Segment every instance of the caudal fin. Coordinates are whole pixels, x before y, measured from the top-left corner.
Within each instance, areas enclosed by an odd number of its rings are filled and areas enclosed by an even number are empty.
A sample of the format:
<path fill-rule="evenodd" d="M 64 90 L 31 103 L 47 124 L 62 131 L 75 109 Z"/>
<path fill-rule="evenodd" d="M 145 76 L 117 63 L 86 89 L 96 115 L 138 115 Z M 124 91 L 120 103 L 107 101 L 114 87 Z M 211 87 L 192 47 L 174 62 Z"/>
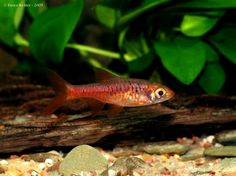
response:
<path fill-rule="evenodd" d="M 56 97 L 53 100 L 44 111 L 45 114 L 51 114 L 66 103 L 67 98 L 68 86 L 69 84 L 55 72 L 51 70 L 47 70 L 47 77 L 52 86 L 56 93 Z"/>

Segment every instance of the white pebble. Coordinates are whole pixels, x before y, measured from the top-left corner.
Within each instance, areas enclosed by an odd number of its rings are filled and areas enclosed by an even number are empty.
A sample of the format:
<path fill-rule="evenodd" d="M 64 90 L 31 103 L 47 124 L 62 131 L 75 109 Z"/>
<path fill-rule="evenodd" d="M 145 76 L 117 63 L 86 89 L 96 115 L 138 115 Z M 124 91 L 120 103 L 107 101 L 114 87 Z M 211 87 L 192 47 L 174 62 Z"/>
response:
<path fill-rule="evenodd" d="M 46 165 L 45 163 L 39 163 L 39 167 L 41 170 L 45 169 Z"/>
<path fill-rule="evenodd" d="M 0 165 L 8 165 L 8 161 L 6 160 L 1 160 L 0 163 Z"/>
<path fill-rule="evenodd" d="M 21 165 L 28 166 L 31 164 L 27 161 L 21 163 L 23 164 Z M 20 163 L 22 161 L 19 160 L 18 162 Z"/>
<path fill-rule="evenodd" d="M 135 172 L 133 172 L 133 176 L 141 176 L 139 173 Z"/>
<path fill-rule="evenodd" d="M 210 143 L 212 144 L 214 139 L 215 139 L 215 136 L 211 135 L 207 137 L 206 140 Z"/>
<path fill-rule="evenodd" d="M 31 172 L 31 176 L 39 176 L 39 173 L 34 170 Z"/>
<path fill-rule="evenodd" d="M 45 164 L 50 167 L 51 166 L 55 163 L 54 162 L 52 159 L 48 158 L 45 160 Z"/>
<path fill-rule="evenodd" d="M 215 137 L 213 135 L 209 135 L 211 136 L 207 136 L 205 139 L 204 137 L 202 141 L 204 142 L 202 143 L 208 144 L 212 144 Z"/>
<path fill-rule="evenodd" d="M 218 147 L 222 147 L 222 144 L 218 143 L 214 143 L 216 144 L 213 146 Z"/>
<path fill-rule="evenodd" d="M 117 174 L 117 172 L 111 169 L 109 169 L 108 172 L 108 176 L 116 176 Z"/>

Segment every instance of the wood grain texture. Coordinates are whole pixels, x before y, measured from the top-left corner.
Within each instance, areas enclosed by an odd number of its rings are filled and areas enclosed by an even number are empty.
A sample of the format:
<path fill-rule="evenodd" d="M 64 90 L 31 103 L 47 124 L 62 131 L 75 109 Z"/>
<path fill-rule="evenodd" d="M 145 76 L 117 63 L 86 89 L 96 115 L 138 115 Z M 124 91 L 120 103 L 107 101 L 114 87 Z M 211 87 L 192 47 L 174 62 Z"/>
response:
<path fill-rule="evenodd" d="M 53 114 L 45 117 L 42 112 L 54 95 L 53 90 L 48 86 L 37 83 L 27 76 L 8 76 L 1 81 L 0 88 L 0 153 L 19 152 L 23 150 L 46 147 L 54 147 L 75 146 L 81 144 L 99 144 L 103 145 L 120 143 L 124 142 L 128 145 L 137 140 L 160 140 L 175 139 L 176 137 L 216 133 L 222 130 L 235 128 L 236 120 L 236 96 L 193 96 L 185 97 L 178 95 L 171 101 L 151 106 L 134 108 L 126 108 L 119 114 L 111 119 L 106 116 L 108 111 L 106 108 L 97 116 L 93 118 L 89 116 L 90 113 L 88 108 L 79 102 L 71 103 Z"/>

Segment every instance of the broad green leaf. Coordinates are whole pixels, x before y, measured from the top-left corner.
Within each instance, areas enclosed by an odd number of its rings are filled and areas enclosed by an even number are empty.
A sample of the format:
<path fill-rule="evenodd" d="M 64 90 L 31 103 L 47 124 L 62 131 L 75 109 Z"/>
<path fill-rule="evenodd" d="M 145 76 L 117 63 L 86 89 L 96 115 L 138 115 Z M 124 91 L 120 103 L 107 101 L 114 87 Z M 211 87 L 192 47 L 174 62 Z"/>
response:
<path fill-rule="evenodd" d="M 107 27 L 111 28 L 115 28 L 117 24 L 118 19 L 119 19 L 123 10 L 127 8 L 127 7 L 131 1 L 131 0 L 122 1 L 118 0 L 101 0 L 96 6 L 95 8 L 96 16 L 99 22 L 106 26 Z"/>
<path fill-rule="evenodd" d="M 205 45 L 201 40 L 197 39 L 193 39 L 187 38 L 180 36 L 176 36 L 173 40 L 165 41 L 157 41 L 154 43 L 154 47 L 156 52 L 160 57 L 163 64 L 166 69 L 172 74 L 180 81 L 183 83 L 188 85 L 192 83 L 203 69 L 206 59 L 206 54 Z"/>
<path fill-rule="evenodd" d="M 97 18 L 101 23 L 107 27 L 112 28 L 114 28 L 116 24 L 117 20 L 120 16 L 121 12 L 118 10 L 112 7 L 106 6 L 99 4 L 96 7 L 96 14 Z"/>
<path fill-rule="evenodd" d="M 202 87 L 204 91 L 210 94 L 213 94 L 218 93 L 224 84 L 225 80 L 225 73 L 222 67 L 219 62 L 207 62 L 207 63 L 202 75 L 201 76 L 199 82 L 200 86 Z"/>
<path fill-rule="evenodd" d="M 30 49 L 32 53 L 37 60 L 42 63 L 49 62 L 60 63 L 62 62 L 63 54 L 66 45 L 68 41 L 71 37 L 73 31 L 80 17 L 83 7 L 83 0 L 78 0 L 74 2 L 66 4 L 62 6 L 52 8 L 47 10 L 42 13 L 36 18 L 31 26 L 29 31 L 29 35 Z"/>
<path fill-rule="evenodd" d="M 181 23 L 180 29 L 182 33 L 186 35 L 187 36 L 193 37 L 197 37 L 201 36 L 205 34 L 213 28 L 218 21 L 219 19 L 219 17 L 211 17 L 201 16 L 185 15 Z"/>
<path fill-rule="evenodd" d="M 223 69 L 219 62 L 219 56 L 217 52 L 209 45 L 205 43 L 206 54 L 206 58 L 207 60 L 206 65 L 199 80 L 199 84 L 205 92 L 211 94 L 219 92 L 221 88 L 224 84 L 225 80 L 225 74 Z"/>
<path fill-rule="evenodd" d="M 132 60 L 128 61 L 127 63 L 129 72 L 140 72 L 145 70 L 146 69 L 152 64 L 153 60 L 153 54 L 151 52 L 147 52 L 149 53 L 146 53 L 138 57 L 137 56 L 133 56 Z M 129 57 L 131 57 L 126 55 L 126 60 L 128 56 Z"/>
<path fill-rule="evenodd" d="M 232 62 L 235 64 L 236 64 L 236 30 L 236 26 L 231 26 L 233 27 L 225 27 L 223 28 L 218 32 L 210 37 L 210 40 L 215 47 Z"/>
<path fill-rule="evenodd" d="M 173 7 L 182 8 L 197 8 L 210 9 L 214 9 L 231 8 L 235 8 L 236 6 L 236 1 L 232 0 L 193 0 L 189 1 L 186 1 L 182 3 L 180 3 Z"/>
<path fill-rule="evenodd" d="M 144 70 L 149 67 L 153 60 L 153 56 L 149 48 L 143 35 L 133 39 L 125 40 L 123 46 L 126 53 L 124 56 L 124 60 L 125 60 L 128 66 L 128 70 L 131 72 L 139 72 Z"/>
<path fill-rule="evenodd" d="M 27 3 L 31 5 L 28 7 L 27 6 L 27 10 L 32 18 L 35 18 L 41 13 L 47 9 L 47 3 L 46 5 L 45 0 L 27 0 Z"/>
<path fill-rule="evenodd" d="M 13 46 L 14 44 L 14 38 L 17 32 L 24 13 L 24 6 L 20 5 L 25 3 L 25 0 L 4 0 L 0 2 L 0 22 L 1 20 L 0 27 L 0 40 L 6 44 L 10 46 Z"/>
<path fill-rule="evenodd" d="M 216 51 L 212 49 L 209 45 L 205 44 L 206 54 L 207 62 L 202 74 L 200 77 L 199 81 L 199 85 L 201 86 L 204 91 L 210 94 L 214 94 L 220 91 L 220 90 L 224 84 L 225 80 L 225 74 L 223 69 L 219 62 L 219 56 Z"/>
<path fill-rule="evenodd" d="M 119 26 L 123 26 L 128 23 L 132 20 L 136 18 L 145 12 L 156 7 L 166 3 L 170 2 L 170 0 L 144 0 L 142 4 L 138 7 L 135 7 L 137 8 L 131 10 L 124 15 L 120 18 L 117 25 Z"/>
<path fill-rule="evenodd" d="M 205 45 L 206 54 L 206 58 L 207 62 L 218 62 L 219 60 L 219 56 L 217 52 L 209 45 L 207 43 L 203 43 L 205 44 L 204 47 Z"/>
<path fill-rule="evenodd" d="M 14 18 L 14 26 L 17 31 L 19 27 L 23 16 L 24 14 L 24 7 L 22 6 L 20 6 L 20 4 L 24 4 L 25 2 L 25 0 L 17 0 L 20 1 L 19 5 L 16 9 L 15 15 Z"/>

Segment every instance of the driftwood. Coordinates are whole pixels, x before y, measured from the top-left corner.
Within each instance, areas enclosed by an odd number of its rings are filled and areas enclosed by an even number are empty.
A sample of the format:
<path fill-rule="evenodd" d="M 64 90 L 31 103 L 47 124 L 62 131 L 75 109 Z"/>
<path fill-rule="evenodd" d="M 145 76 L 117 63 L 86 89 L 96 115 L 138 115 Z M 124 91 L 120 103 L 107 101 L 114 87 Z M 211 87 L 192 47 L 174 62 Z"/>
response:
<path fill-rule="evenodd" d="M 33 82 L 26 76 L 6 76 L 0 84 L 0 153 L 19 152 L 26 149 L 49 147 L 56 147 L 75 146 L 81 144 L 94 144 L 105 145 L 121 143 L 126 141 L 126 144 L 132 144 L 132 141 L 139 140 L 158 140 L 175 139 L 176 137 L 197 135 L 200 134 L 210 134 L 222 130 L 234 128 L 236 121 L 236 96 L 229 97 L 219 96 L 194 96 L 186 97 L 177 95 L 172 101 L 156 105 L 136 108 L 126 108 L 119 114 L 111 119 L 106 116 L 106 109 L 95 117 L 89 117 L 89 108 L 80 109 L 76 108 L 77 102 L 73 103 L 59 110 L 54 115 L 44 116 L 42 113 L 43 108 L 48 104 L 54 95 L 53 90 L 48 86 Z"/>

